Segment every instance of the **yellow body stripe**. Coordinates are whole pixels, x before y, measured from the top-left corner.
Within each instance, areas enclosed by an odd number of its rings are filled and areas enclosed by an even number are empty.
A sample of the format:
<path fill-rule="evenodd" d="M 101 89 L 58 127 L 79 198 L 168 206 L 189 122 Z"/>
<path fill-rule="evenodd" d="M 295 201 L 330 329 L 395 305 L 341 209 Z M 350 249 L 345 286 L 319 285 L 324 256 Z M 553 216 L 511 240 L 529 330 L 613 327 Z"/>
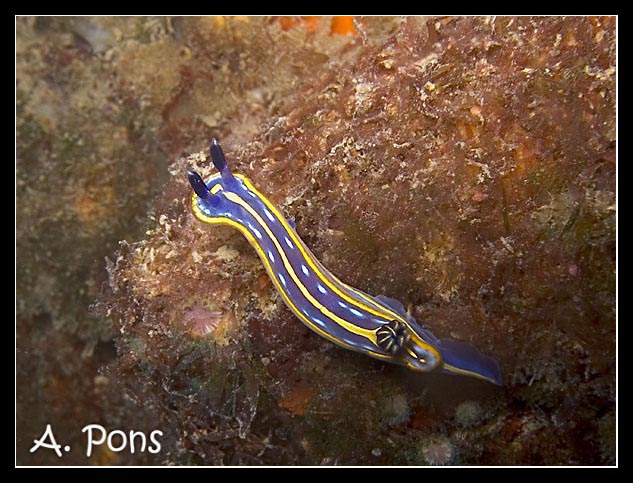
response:
<path fill-rule="evenodd" d="M 271 279 L 284 300 L 295 315 L 306 324 L 322 336 L 335 343 L 349 349 L 358 349 L 353 346 L 343 342 L 333 337 L 315 325 L 301 312 L 287 295 L 284 288 L 280 284 L 275 276 L 275 272 L 260 246 L 255 238 L 248 230 L 248 229 L 239 223 L 224 217 L 210 217 L 205 215 L 198 207 L 194 196 L 192 206 L 196 217 L 205 222 L 211 224 L 225 224 L 236 228 L 249 242 L 255 249 Z"/>
<path fill-rule="evenodd" d="M 346 294 L 333 284 L 324 274 L 319 262 L 312 257 L 310 253 L 281 214 L 262 194 L 257 191 L 248 178 L 239 174 L 235 174 L 249 189 L 255 193 L 258 197 L 279 220 L 301 253 L 304 259 L 313 270 L 316 276 L 333 291 L 353 305 L 375 315 L 388 320 L 399 320 L 409 329 L 412 340 L 433 354 L 437 362 L 441 361 L 441 356 L 436 348 L 420 338 L 405 318 L 385 306 L 381 312 Z M 247 202 L 233 193 L 228 192 L 224 195 L 230 200 L 238 204 L 255 218 L 260 226 L 264 229 L 275 245 L 288 272 L 306 298 L 321 312 L 342 327 L 353 333 L 366 338 L 376 345 L 376 338 L 375 331 L 362 328 L 348 322 L 335 315 L 316 300 L 299 280 L 282 247 L 263 219 L 259 215 Z M 352 346 L 331 336 L 310 321 L 295 305 L 287 296 L 284 289 L 276 279 L 275 273 L 257 241 L 246 228 L 231 220 L 221 217 L 208 217 L 197 206 L 195 193 L 192 198 L 193 211 L 199 219 L 208 223 L 220 224 L 224 223 L 238 228 L 246 237 L 256 250 L 265 265 L 270 277 L 274 282 L 277 289 L 283 294 L 283 298 L 295 314 L 307 325 L 323 336 L 344 347 L 359 350 L 358 346 Z M 367 296 L 342 282 L 331 273 L 332 278 L 342 285 L 350 289 L 362 299 L 367 300 Z M 223 189 L 219 183 L 212 186 L 210 192 L 215 193 Z M 369 350 L 373 356 L 386 359 L 390 357 Z"/>
<path fill-rule="evenodd" d="M 284 217 L 271 202 L 258 191 L 247 178 L 240 176 L 240 178 L 250 190 L 258 196 L 258 197 L 278 219 L 299 249 L 304 258 L 319 279 L 335 293 L 342 298 L 353 305 L 366 311 L 374 315 L 390 320 L 396 316 L 392 311 L 385 308 L 382 310 L 376 310 L 373 306 L 367 305 L 361 301 L 350 296 L 340 289 L 335 283 L 331 283 L 324 270 L 321 269 L 320 265 L 310 254 L 307 250 L 303 242 L 289 225 Z M 330 276 L 338 283 L 345 286 L 337 277 L 330 272 Z"/>
<path fill-rule="evenodd" d="M 365 329 L 349 322 L 339 317 L 324 306 L 316 299 L 310 293 L 303 283 L 298 278 L 281 245 L 266 223 L 252 207 L 238 195 L 228 191 L 225 195 L 227 199 L 239 205 L 249 213 L 265 231 L 272 240 L 280 255 L 283 263 L 289 274 L 301 292 L 308 301 L 322 313 L 347 331 L 366 338 L 376 345 L 376 339 L 375 330 Z"/>
<path fill-rule="evenodd" d="M 432 346 L 418 336 L 407 320 L 387 307 L 381 306 L 379 311 L 373 308 L 379 304 L 374 301 L 368 299 L 366 295 L 346 284 L 329 272 L 331 277 L 338 283 L 347 288 L 371 305 L 366 304 L 356 298 L 351 297 L 330 281 L 320 263 L 312 257 L 310 252 L 274 205 L 255 188 L 249 179 L 240 174 L 233 175 L 242 181 L 266 206 L 277 218 L 291 238 L 314 273 L 321 281 L 335 293 L 354 306 L 362 309 L 372 314 L 388 320 L 399 320 L 410 330 L 412 339 L 427 350 L 432 352 L 438 362 L 442 359 L 439 352 Z M 298 279 L 287 258 L 283 249 L 264 221 L 243 199 L 239 197 L 241 201 L 240 205 L 250 213 L 266 231 L 275 244 L 283 260 L 285 266 L 305 296 L 307 289 Z M 347 330 L 369 339 L 372 343 L 376 343 L 375 332 L 357 326 L 345 321 L 328 310 L 320 304 L 311 295 L 305 297 L 322 312 Z M 262 259 L 268 264 L 268 260 L 259 247 L 256 239 L 251 237 L 251 242 L 256 248 Z M 209 218 L 196 207 L 195 194 L 192 200 L 196 214 L 205 221 Z M 219 183 L 212 186 L 211 193 L 216 193 L 222 189 Z M 314 327 L 319 333 L 323 331 L 310 322 L 309 327 Z M 295 308 L 294 312 L 300 313 L 300 318 L 305 321 L 305 316 Z M 269 273 L 274 276 L 274 271 L 270 268 Z M 281 286 L 276 282 L 277 287 Z"/>
<path fill-rule="evenodd" d="M 391 359 L 391 356 L 360 348 L 357 346 L 349 344 L 329 334 L 313 323 L 298 309 L 294 303 L 288 296 L 284 287 L 278 281 L 275 275 L 275 272 L 255 237 L 241 224 L 230 219 L 222 217 L 210 217 L 206 215 L 198 208 L 196 195 L 192 196 L 192 209 L 196 217 L 205 223 L 214 224 L 225 224 L 236 228 L 249 242 L 253 246 L 261 260 L 272 281 L 285 302 L 295 315 L 306 325 L 323 337 L 344 348 L 356 351 L 368 352 L 373 357 L 385 360 Z"/>
<path fill-rule="evenodd" d="M 326 275 L 319 262 L 313 258 L 305 246 L 303 242 L 289 225 L 284 217 L 271 202 L 258 191 L 250 181 L 250 180 L 242 175 L 236 174 L 235 176 L 239 178 L 266 206 L 276 217 L 283 226 L 299 249 L 303 257 L 320 280 L 334 292 L 345 300 L 353 305 L 366 311 L 374 315 L 391 320 L 396 319 L 402 322 L 410 330 L 412 338 L 420 345 L 429 351 L 433 353 L 437 361 L 441 361 L 441 356 L 437 350 L 418 336 L 407 320 L 387 307 L 381 306 L 381 310 L 377 310 L 373 307 L 378 304 L 374 301 L 369 301 L 366 296 L 348 285 L 342 282 L 334 275 L 329 272 L 331 277 L 340 284 L 351 290 L 361 298 L 371 303 L 373 305 L 368 305 L 356 298 L 351 297 L 332 283 Z"/>

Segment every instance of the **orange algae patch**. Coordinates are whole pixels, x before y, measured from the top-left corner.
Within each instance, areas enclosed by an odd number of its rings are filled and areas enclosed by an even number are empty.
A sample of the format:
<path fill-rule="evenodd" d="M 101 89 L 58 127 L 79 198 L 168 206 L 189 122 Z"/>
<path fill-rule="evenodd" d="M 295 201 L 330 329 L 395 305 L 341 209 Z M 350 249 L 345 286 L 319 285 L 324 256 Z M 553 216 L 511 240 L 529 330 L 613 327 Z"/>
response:
<path fill-rule="evenodd" d="M 337 16 L 332 18 L 331 26 L 330 35 L 338 34 L 339 35 L 356 35 L 356 29 L 354 23 L 354 16 Z"/>
<path fill-rule="evenodd" d="M 288 30 L 302 25 L 308 32 L 312 32 L 318 30 L 320 26 L 322 17 L 320 16 L 284 16 L 276 18 L 283 30 Z M 356 33 L 353 16 L 336 16 L 331 18 L 330 27 L 330 35 L 355 35 Z"/>
<path fill-rule="evenodd" d="M 294 390 L 286 397 L 278 401 L 278 406 L 289 411 L 295 415 L 303 415 L 308 405 L 314 397 L 314 391 L 310 386 L 304 385 L 300 385 L 292 389 Z"/>
<path fill-rule="evenodd" d="M 318 27 L 320 22 L 321 16 L 282 16 L 277 19 L 280 25 L 283 30 L 288 30 L 297 26 L 302 25 L 309 31 L 315 31 Z"/>

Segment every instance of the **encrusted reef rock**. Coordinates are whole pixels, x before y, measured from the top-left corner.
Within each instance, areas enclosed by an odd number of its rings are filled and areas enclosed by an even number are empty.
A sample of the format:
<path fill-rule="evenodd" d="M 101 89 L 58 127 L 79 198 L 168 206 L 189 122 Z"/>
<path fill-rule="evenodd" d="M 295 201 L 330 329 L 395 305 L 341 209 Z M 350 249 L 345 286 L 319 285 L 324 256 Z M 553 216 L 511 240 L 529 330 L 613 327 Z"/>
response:
<path fill-rule="evenodd" d="M 161 454 L 144 456 L 148 462 L 166 464 L 594 465 L 615 464 L 615 18 L 468 17 L 470 18 L 406 18 L 383 43 L 366 42 L 360 20 L 356 60 L 322 69 L 313 80 L 304 71 L 298 91 L 269 116 L 261 129 L 240 136 L 239 116 L 210 134 L 219 138 L 234 172 L 243 173 L 296 224 L 298 233 L 326 267 L 351 286 L 400 300 L 423 325 L 439 336 L 466 341 L 499 361 L 504 373 L 504 387 L 456 376 L 416 373 L 338 348 L 308 330 L 283 306 L 254 251 L 234 228 L 202 224 L 192 216 L 185 170 L 193 168 L 208 176 L 212 169 L 206 152 L 194 153 L 175 162 L 155 206 L 155 223 L 140 242 L 126 243 L 108 259 L 108 283 L 97 308 L 114 327 L 117 357 L 103 374 L 124 393 L 145 401 L 165 433 Z M 183 86 L 176 113 L 188 112 Z"/>
<path fill-rule="evenodd" d="M 157 225 L 143 241 L 123 249 L 110 266 L 113 297 L 109 303 L 118 325 L 119 366 L 128 384 L 150 385 L 172 416 L 175 437 L 163 457 L 180 464 L 188 458 L 200 463 L 463 464 L 613 464 L 615 345 L 615 27 L 613 18 L 411 18 L 381 47 L 370 46 L 350 68 L 329 70 L 302 90 L 295 102 L 249 143 L 224 145 L 233 170 L 244 174 L 295 222 L 299 233 L 327 267 L 345 281 L 372 294 L 383 293 L 410 305 L 415 316 L 438 335 L 468 341 L 499 360 L 507 383 L 502 389 L 459 377 L 414 374 L 337 348 L 305 329 L 280 302 L 254 252 L 234 229 L 200 224 L 189 212 L 190 192 L 182 171 L 190 166 L 210 173 L 206 153 L 196 154 L 175 163 L 160 206 Z"/>

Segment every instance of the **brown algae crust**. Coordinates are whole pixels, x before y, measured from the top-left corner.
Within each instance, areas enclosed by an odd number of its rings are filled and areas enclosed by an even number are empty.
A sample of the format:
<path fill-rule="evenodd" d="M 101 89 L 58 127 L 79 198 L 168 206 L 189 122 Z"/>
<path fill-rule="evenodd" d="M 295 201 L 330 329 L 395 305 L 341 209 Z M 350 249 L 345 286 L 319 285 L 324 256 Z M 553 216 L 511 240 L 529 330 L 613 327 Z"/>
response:
<path fill-rule="evenodd" d="M 109 371 L 127 392 L 141 391 L 171 428 L 160 460 L 162 464 L 598 465 L 615 464 L 615 19 L 611 17 L 444 17 L 404 19 L 379 42 L 359 42 L 346 62 L 325 64 L 313 76 L 302 70 L 296 92 L 267 113 L 249 111 L 265 124 L 243 132 L 239 118 L 208 114 L 206 127 L 192 127 L 190 136 L 205 137 L 211 129 L 222 143 L 233 172 L 243 173 L 297 225 L 297 231 L 327 268 L 347 283 L 371 294 L 385 294 L 403 302 L 418 320 L 438 336 L 459 339 L 496 358 L 503 369 L 505 386 L 500 389 L 479 381 L 438 374 L 421 375 L 337 348 L 308 330 L 283 306 L 254 251 L 234 228 L 201 224 L 190 212 L 190 190 L 183 172 L 192 167 L 205 176 L 212 172 L 204 151 L 182 158 L 170 167 L 171 175 L 157 200 L 152 225 L 140 242 L 124 244 L 108 263 L 108 286 L 99 307 L 113 322 L 118 356 Z M 189 121 L 180 122 L 189 89 L 208 81 L 194 75 L 188 87 L 171 82 L 183 98 L 164 104 L 162 131 L 176 145 Z M 246 35 L 252 23 L 232 20 L 235 35 Z M 311 35 L 307 25 L 299 33 L 278 28 L 278 36 Z M 200 33 L 211 21 L 192 20 Z M 213 81 L 226 82 L 226 73 L 217 71 Z M 78 204 L 90 212 L 90 198 Z M 188 55 L 199 55 L 196 43 Z"/>

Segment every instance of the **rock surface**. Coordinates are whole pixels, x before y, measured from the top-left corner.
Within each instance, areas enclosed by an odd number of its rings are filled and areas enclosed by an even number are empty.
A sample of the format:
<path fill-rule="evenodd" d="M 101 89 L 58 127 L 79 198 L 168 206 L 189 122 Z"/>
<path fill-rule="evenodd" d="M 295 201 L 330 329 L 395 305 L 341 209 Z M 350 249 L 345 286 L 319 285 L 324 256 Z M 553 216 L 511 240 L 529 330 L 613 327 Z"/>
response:
<path fill-rule="evenodd" d="M 63 406 L 71 386 L 79 419 L 101 417 L 113 427 L 133 424 L 165 430 L 160 455 L 104 453 L 99 461 L 77 457 L 73 464 L 329 464 L 598 465 L 615 463 L 615 18 L 471 18 L 359 19 L 351 36 L 338 36 L 338 30 L 266 19 L 173 19 L 155 24 L 138 20 L 146 37 L 134 37 L 115 19 L 19 20 L 24 50 L 18 50 L 18 347 L 58 366 L 45 370 L 31 361 L 17 375 L 32 380 L 17 391 L 23 411 L 57 398 Z M 190 214 L 185 168 L 211 173 L 205 152 L 185 156 L 160 174 L 167 161 L 200 148 L 211 133 L 221 140 L 233 171 L 243 173 L 297 225 L 297 231 L 327 268 L 352 286 L 400 300 L 435 335 L 462 340 L 497 358 L 504 371 L 505 387 L 439 374 L 421 375 L 337 348 L 306 329 L 284 307 L 253 250 L 235 229 L 201 224 Z M 18 413 L 18 421 L 27 449 L 38 426 Z M 104 72 L 112 87 L 79 94 Z M 69 45 L 43 46 L 44 37 L 66 35 Z M 25 464 L 52 463 L 40 455 L 18 457 Z M 55 60 L 50 82 L 42 72 L 49 56 Z M 115 240 L 140 238 L 113 254 Z M 46 413 L 67 421 L 73 418 L 49 406 Z M 64 112 L 55 95 L 74 101 Z M 78 296 L 68 288 L 83 284 L 88 288 Z M 147 208 L 152 207 L 153 222 L 143 225 Z M 93 259 L 108 256 L 106 272 Z M 101 293 L 95 312 L 85 309 Z M 44 98 L 50 107 L 34 106 Z"/>

